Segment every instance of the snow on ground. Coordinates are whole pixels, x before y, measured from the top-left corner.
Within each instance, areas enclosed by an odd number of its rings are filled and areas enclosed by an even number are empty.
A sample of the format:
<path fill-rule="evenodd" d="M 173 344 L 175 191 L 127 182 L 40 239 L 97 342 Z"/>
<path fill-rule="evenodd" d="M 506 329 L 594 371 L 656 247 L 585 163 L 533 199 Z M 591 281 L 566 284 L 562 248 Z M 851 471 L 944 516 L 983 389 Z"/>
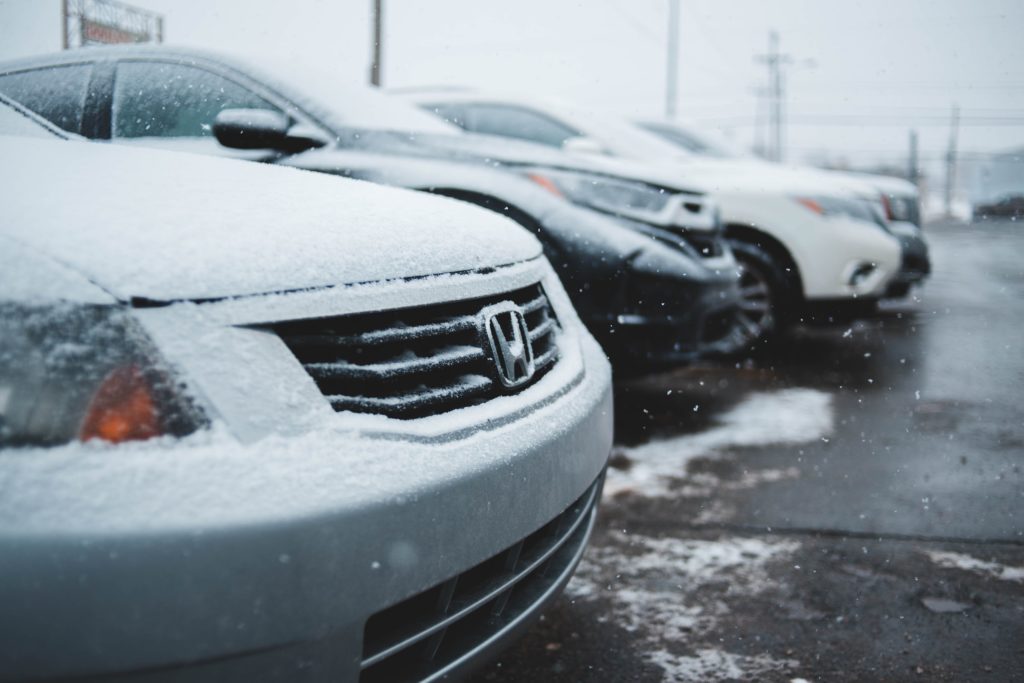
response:
<path fill-rule="evenodd" d="M 700 649 L 693 655 L 675 655 L 665 650 L 650 653 L 648 659 L 665 670 L 665 681 L 751 680 L 759 680 L 767 674 L 776 673 L 785 668 L 795 668 L 800 662 L 791 659 L 783 660 L 774 659 L 767 655 L 745 656 L 713 649 Z"/>
<path fill-rule="evenodd" d="M 652 441 L 637 447 L 623 449 L 623 453 L 632 464 L 627 470 L 610 469 L 605 486 L 605 496 L 613 496 L 625 490 L 651 497 L 668 496 L 670 479 L 685 477 L 687 463 L 697 456 L 707 456 L 726 449 L 771 444 L 795 444 L 828 437 L 834 427 L 831 394 L 812 389 L 794 388 L 771 392 L 755 392 L 721 417 L 716 426 L 703 432 Z M 746 475 L 742 481 L 733 483 L 732 487 L 749 487 L 761 482 L 796 477 L 799 473 L 793 468 L 776 471 L 772 470 Z M 685 485 L 681 495 L 705 495 L 706 484 L 696 476 L 689 485 L 696 488 L 690 492 Z"/>
<path fill-rule="evenodd" d="M 606 545 L 592 547 L 566 591 L 572 600 L 590 601 L 603 598 L 612 601 L 615 623 L 638 635 L 644 658 L 664 669 L 665 679 L 675 681 L 728 680 L 790 670 L 800 664 L 792 659 L 778 659 L 766 654 L 748 656 L 721 651 L 700 642 L 702 635 L 714 632 L 720 619 L 732 611 L 731 603 L 772 591 L 777 585 L 766 571 L 769 564 L 789 561 L 801 545 L 797 541 L 734 537 L 715 540 L 658 538 L 614 532 Z"/>
<path fill-rule="evenodd" d="M 1024 582 L 1024 567 L 1012 567 L 993 562 L 984 561 L 965 554 L 943 551 L 923 551 L 939 567 L 963 570 L 990 576 L 998 579 L 1007 581 Z"/>
<path fill-rule="evenodd" d="M 592 546 L 566 591 L 571 599 L 583 601 L 610 601 L 616 624 L 636 635 L 643 657 L 663 670 L 666 681 L 693 681 L 777 678 L 799 666 L 799 661 L 766 653 L 735 653 L 720 649 L 715 635 L 738 602 L 744 604 L 756 596 L 770 596 L 785 587 L 768 572 L 769 565 L 789 564 L 801 545 L 798 541 L 737 537 L 710 539 L 657 538 L 612 531 L 604 544 Z M 710 496 L 706 522 L 728 516 L 729 512 L 712 494 L 717 490 L 746 488 L 800 476 L 797 467 L 745 471 L 736 479 L 723 478 L 702 468 L 687 472 L 688 464 L 697 457 L 713 457 L 728 449 L 773 444 L 796 444 L 829 437 L 834 422 L 831 394 L 815 390 L 798 388 L 752 394 L 719 418 L 714 426 L 702 432 L 663 439 L 621 450 L 629 469 L 610 469 L 604 490 L 609 497 L 627 491 L 647 497 L 680 496 Z"/>

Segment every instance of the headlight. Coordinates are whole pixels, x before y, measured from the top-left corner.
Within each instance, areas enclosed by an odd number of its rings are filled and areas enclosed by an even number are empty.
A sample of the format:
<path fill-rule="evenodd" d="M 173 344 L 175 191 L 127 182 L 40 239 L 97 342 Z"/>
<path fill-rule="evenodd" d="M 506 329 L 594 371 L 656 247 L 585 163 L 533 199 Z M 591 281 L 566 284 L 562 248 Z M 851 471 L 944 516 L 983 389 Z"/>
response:
<path fill-rule="evenodd" d="M 821 196 L 800 196 L 792 198 L 805 208 L 819 215 L 826 216 L 843 216 L 875 224 L 888 231 L 884 218 L 874 204 L 868 200 L 852 198 Z"/>
<path fill-rule="evenodd" d="M 890 221 L 914 223 L 917 226 L 920 222 L 920 213 L 916 197 L 888 195 L 882 194 L 882 200 L 887 217 Z"/>
<path fill-rule="evenodd" d="M 206 422 L 201 413 L 184 395 L 168 370 L 163 367 L 151 343 L 126 310 L 105 306 L 85 306 L 65 304 L 53 306 L 31 306 L 0 303 L 0 447 L 56 445 L 74 440 L 100 439 L 115 443 L 164 435 L 185 435 Z"/>
<path fill-rule="evenodd" d="M 655 185 L 603 175 L 551 169 L 530 169 L 524 176 L 547 190 L 572 202 L 598 211 L 628 218 L 659 226 L 713 229 L 717 226 L 717 212 L 702 195 L 685 194 Z"/>

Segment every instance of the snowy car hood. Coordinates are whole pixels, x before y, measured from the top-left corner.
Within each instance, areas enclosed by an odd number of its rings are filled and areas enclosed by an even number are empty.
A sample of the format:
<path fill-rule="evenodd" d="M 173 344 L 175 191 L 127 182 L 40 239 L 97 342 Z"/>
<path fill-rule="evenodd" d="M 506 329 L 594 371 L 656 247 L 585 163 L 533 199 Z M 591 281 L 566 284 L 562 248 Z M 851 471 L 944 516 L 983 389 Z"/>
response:
<path fill-rule="evenodd" d="M 902 178 L 872 173 L 836 171 L 826 171 L 827 173 L 840 175 L 853 181 L 869 185 L 877 191 L 890 196 L 916 198 L 919 193 L 916 185 Z"/>
<path fill-rule="evenodd" d="M 680 193 L 702 194 L 709 189 L 698 178 L 682 179 L 673 169 L 625 159 L 598 155 L 586 156 L 575 155 L 541 145 L 494 136 L 469 133 L 456 135 L 418 134 L 414 135 L 396 134 L 375 135 L 362 133 L 361 139 L 368 149 L 382 152 L 382 146 L 392 146 L 395 150 L 408 154 L 421 154 L 435 159 L 442 154 L 454 160 L 488 163 L 495 165 L 531 167 L 536 166 L 598 174 L 663 186 Z"/>
<path fill-rule="evenodd" d="M 683 182 L 699 182 L 712 193 L 796 194 L 840 196 L 862 195 L 870 186 L 862 181 L 845 177 L 840 174 L 831 175 L 818 169 L 787 167 L 755 160 L 739 159 L 725 159 L 693 156 L 674 165 L 677 173 L 681 173 Z"/>
<path fill-rule="evenodd" d="M 0 136 L 0 155 L 11 172 L 0 185 L 0 236 L 68 268 L 122 300 L 138 297 L 157 301 L 219 298 L 484 269 L 536 258 L 542 253 L 538 240 L 506 218 L 455 200 L 296 170 L 178 153 L 122 148 L 103 144 Z"/>

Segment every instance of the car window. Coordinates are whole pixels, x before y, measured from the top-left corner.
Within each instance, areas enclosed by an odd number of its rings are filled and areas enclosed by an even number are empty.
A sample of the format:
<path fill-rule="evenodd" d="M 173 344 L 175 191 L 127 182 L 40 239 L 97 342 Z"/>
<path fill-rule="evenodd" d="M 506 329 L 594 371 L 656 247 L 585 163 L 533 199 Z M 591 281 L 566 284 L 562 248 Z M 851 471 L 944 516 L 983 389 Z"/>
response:
<path fill-rule="evenodd" d="M 472 104 L 465 107 L 466 128 L 473 132 L 521 139 L 554 147 L 561 147 L 565 140 L 579 136 L 579 132 L 548 117 L 519 107 L 502 105 L 484 104 Z"/>
<path fill-rule="evenodd" d="M 75 133 L 80 133 L 91 68 L 90 64 L 76 64 L 15 72 L 0 75 L 0 93 L 19 103 L 38 114 L 60 128 Z"/>
<path fill-rule="evenodd" d="M 466 107 L 458 104 L 437 103 L 423 104 L 422 108 L 441 118 L 447 122 L 465 130 L 472 130 L 467 119 L 467 114 Z"/>
<path fill-rule="evenodd" d="M 217 114 L 223 109 L 236 108 L 280 110 L 272 104 L 236 82 L 201 68 L 170 63 L 148 62 L 125 62 L 118 65 L 114 90 L 112 131 L 115 138 L 165 137 L 212 137 L 212 124 Z"/>
<path fill-rule="evenodd" d="M 709 152 L 709 147 L 694 137 L 676 128 L 654 124 L 639 124 L 644 128 L 654 133 L 679 146 L 686 151 L 698 154 L 704 154 Z"/>

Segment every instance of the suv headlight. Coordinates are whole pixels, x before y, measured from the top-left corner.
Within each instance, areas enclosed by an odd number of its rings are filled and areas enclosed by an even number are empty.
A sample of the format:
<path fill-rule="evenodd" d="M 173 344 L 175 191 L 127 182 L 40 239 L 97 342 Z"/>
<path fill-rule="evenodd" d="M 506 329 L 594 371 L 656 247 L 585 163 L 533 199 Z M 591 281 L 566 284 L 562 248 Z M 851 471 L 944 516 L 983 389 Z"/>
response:
<path fill-rule="evenodd" d="M 717 225 L 717 211 L 707 203 L 703 196 L 683 193 L 679 191 L 642 182 L 602 175 L 551 169 L 531 169 L 523 173 L 527 178 L 547 190 L 572 202 L 598 211 L 655 225 L 670 227 L 690 227 L 700 229 L 714 229 Z"/>
<path fill-rule="evenodd" d="M 127 310 L 113 307 L 64 304 L 40 306 L 5 303 L 0 304 L 0 448 L 23 446 L 52 446 L 75 440 L 99 439 L 115 443 L 164 435 L 184 436 L 206 423 L 204 416 L 186 397 L 168 369 L 163 365 L 149 340 Z"/>
<path fill-rule="evenodd" d="M 828 196 L 797 196 L 792 199 L 805 208 L 821 216 L 842 216 L 872 223 L 888 231 L 884 216 L 872 201 L 863 199 Z"/>

